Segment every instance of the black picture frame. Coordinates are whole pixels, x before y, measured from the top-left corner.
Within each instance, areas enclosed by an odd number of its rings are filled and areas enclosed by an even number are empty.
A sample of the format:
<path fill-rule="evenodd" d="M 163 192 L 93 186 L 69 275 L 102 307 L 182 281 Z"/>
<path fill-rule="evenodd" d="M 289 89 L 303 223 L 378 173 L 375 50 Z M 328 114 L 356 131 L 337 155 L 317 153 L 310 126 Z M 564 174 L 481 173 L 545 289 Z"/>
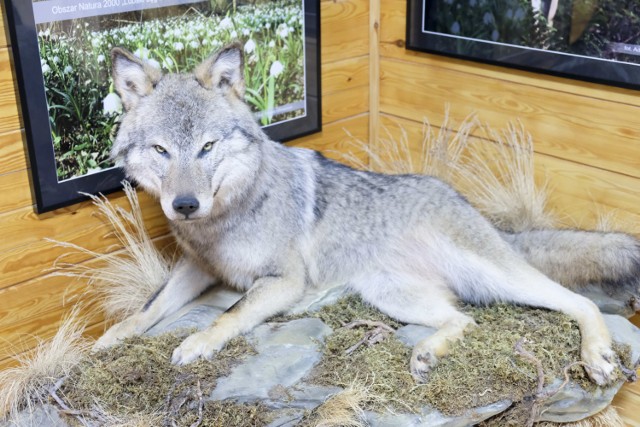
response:
<path fill-rule="evenodd" d="M 33 4 L 31 0 L 5 0 L 5 4 L 12 44 L 13 64 L 16 74 L 31 171 L 31 186 L 36 212 L 42 213 L 70 205 L 88 199 L 82 193 L 95 194 L 99 193 L 106 194 L 121 189 L 124 173 L 118 168 L 114 167 L 97 172 L 63 180 L 58 179 L 51 128 L 38 40 L 38 31 L 35 23 Z M 304 99 L 305 109 L 303 115 L 262 127 L 272 140 L 283 142 L 321 131 L 320 22 L 319 0 L 301 0 L 304 13 Z M 197 0 L 157 0 L 161 3 L 168 1 L 174 5 L 184 3 L 195 3 Z M 88 3 L 81 0 L 54 0 L 58 3 Z"/>
<path fill-rule="evenodd" d="M 460 31 L 460 26 L 454 28 L 455 22 L 448 30 L 442 31 L 444 19 L 446 6 L 460 9 L 466 7 L 456 0 L 407 0 L 406 48 L 414 50 L 520 69 L 632 89 L 640 89 L 640 39 L 635 44 L 621 43 L 610 43 L 605 55 L 597 56 L 544 49 L 509 43 L 492 41 L 487 39 L 454 34 L 456 30 Z M 466 0 L 465 4 L 481 4 L 482 0 Z M 505 13 L 515 13 L 511 10 L 504 8 Z M 483 25 L 482 18 L 476 25 Z M 487 16 L 487 21 L 491 21 L 491 16 Z"/>

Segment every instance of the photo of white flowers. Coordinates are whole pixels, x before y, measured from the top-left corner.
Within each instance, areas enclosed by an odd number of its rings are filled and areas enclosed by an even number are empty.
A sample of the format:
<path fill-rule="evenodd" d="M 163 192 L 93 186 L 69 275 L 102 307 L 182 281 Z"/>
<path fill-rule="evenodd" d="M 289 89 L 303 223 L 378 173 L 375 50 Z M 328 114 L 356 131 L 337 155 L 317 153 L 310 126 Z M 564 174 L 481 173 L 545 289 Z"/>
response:
<path fill-rule="evenodd" d="M 306 115 L 305 93 L 304 10 L 303 0 L 208 0 L 184 5 L 154 8 L 130 12 L 51 22 L 36 25 L 41 65 L 56 163 L 56 174 L 59 182 L 108 169 L 113 166 L 109 158 L 111 143 L 122 112 L 122 106 L 110 76 L 110 52 L 113 47 L 123 47 L 165 72 L 187 72 L 222 46 L 237 40 L 243 44 L 245 57 L 246 100 L 255 112 L 257 121 L 266 126 Z"/>

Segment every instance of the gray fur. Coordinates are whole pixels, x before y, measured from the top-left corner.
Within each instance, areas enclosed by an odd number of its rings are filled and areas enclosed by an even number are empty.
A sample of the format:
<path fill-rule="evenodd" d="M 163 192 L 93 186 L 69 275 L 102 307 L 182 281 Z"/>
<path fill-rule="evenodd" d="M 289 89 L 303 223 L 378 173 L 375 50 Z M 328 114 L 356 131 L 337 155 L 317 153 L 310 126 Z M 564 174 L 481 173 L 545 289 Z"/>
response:
<path fill-rule="evenodd" d="M 523 259 L 520 252 L 544 270 L 557 271 L 555 264 L 538 255 L 534 247 L 546 239 L 501 234 L 454 189 L 436 178 L 419 175 L 392 176 L 350 169 L 310 150 L 287 147 L 269 140 L 257 125 L 244 101 L 240 50 L 232 45 L 201 64 L 195 74 L 167 75 L 156 81 L 141 62 L 118 50 L 114 54 L 114 77 L 131 107 L 123 119 L 113 149 L 114 158 L 130 177 L 159 199 L 184 256 L 167 285 L 149 305 L 148 309 L 113 327 L 98 343 L 98 347 L 112 344 L 123 337 L 143 331 L 203 290 L 211 281 L 222 280 L 246 292 L 244 297 L 208 329 L 188 337 L 174 352 L 173 363 L 188 363 L 199 357 L 211 358 L 228 340 L 255 327 L 266 318 L 286 309 L 303 295 L 305 288 L 347 283 L 372 305 L 401 321 L 440 328 L 437 333 L 416 345 L 411 361 L 412 373 L 422 380 L 436 361 L 447 353 L 450 341 L 461 338 L 465 329 L 473 325 L 473 320 L 456 309 L 456 299 L 477 303 L 504 301 L 560 310 L 577 319 L 583 334 L 582 356 L 592 379 L 602 385 L 611 379 L 613 364 L 610 338 L 599 311 L 592 302 L 554 282 Z M 176 197 L 197 197 L 200 207 L 187 217 L 171 206 Z M 628 275 L 630 267 L 609 257 L 598 267 L 610 280 L 620 268 Z M 142 96 L 137 89 L 146 78 L 155 88 Z M 632 256 L 638 255 L 638 247 L 632 245 Z M 127 77 L 137 82 L 131 90 Z M 128 70 L 124 76 L 117 74 L 120 69 Z"/>

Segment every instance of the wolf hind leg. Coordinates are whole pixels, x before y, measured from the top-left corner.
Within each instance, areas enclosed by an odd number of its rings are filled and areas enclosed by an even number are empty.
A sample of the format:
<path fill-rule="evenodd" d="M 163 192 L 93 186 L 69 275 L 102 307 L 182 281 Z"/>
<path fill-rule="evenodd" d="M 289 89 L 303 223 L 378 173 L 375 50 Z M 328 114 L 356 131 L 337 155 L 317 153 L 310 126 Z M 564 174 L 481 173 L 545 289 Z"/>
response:
<path fill-rule="evenodd" d="M 465 330 L 476 325 L 472 318 L 461 312 L 455 306 L 457 298 L 445 285 L 440 277 L 420 278 L 409 277 L 405 274 L 397 275 L 386 273 L 367 278 L 362 280 L 366 287 L 354 286 L 366 301 L 391 317 L 402 322 L 421 325 L 438 329 L 434 334 L 421 340 L 415 345 L 410 362 L 411 372 L 416 382 L 426 382 L 429 372 L 433 369 L 440 359 L 448 354 L 452 343 L 463 338 Z"/>
<path fill-rule="evenodd" d="M 607 384 L 613 380 L 615 364 L 615 355 L 611 348 L 611 339 L 603 317 L 598 308 L 591 300 L 568 289 L 553 281 L 518 257 L 514 257 L 509 263 L 508 280 L 500 288 L 496 299 L 501 301 L 549 309 L 561 312 L 576 320 L 579 326 L 581 334 L 581 356 L 586 365 L 585 369 L 593 381 L 600 385 Z"/>

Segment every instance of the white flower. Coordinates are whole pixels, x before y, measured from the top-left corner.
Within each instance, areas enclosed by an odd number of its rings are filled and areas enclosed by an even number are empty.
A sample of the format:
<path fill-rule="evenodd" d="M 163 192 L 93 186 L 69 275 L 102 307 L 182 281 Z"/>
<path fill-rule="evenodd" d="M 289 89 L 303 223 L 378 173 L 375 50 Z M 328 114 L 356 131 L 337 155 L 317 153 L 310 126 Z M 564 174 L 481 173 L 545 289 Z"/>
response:
<path fill-rule="evenodd" d="M 146 48 L 138 48 L 134 53 L 134 55 L 141 59 L 145 59 L 145 60 L 149 58 L 149 50 Z"/>
<path fill-rule="evenodd" d="M 276 31 L 276 33 L 279 37 L 284 38 L 286 38 L 290 32 L 288 27 L 286 24 L 283 24 L 279 25 Z"/>
<path fill-rule="evenodd" d="M 200 46 L 200 43 L 196 40 L 192 40 L 189 44 L 191 48 L 196 49 Z"/>
<path fill-rule="evenodd" d="M 63 73 L 66 74 L 71 73 L 73 71 L 73 67 L 72 67 L 69 65 L 68 65 L 64 68 Z"/>
<path fill-rule="evenodd" d="M 251 39 L 250 39 L 245 43 L 244 47 L 244 51 L 248 54 L 254 53 L 256 46 L 255 42 Z"/>
<path fill-rule="evenodd" d="M 162 66 L 164 67 L 162 68 L 170 69 L 174 64 L 173 60 L 169 57 L 166 57 L 163 61 Z"/>
<path fill-rule="evenodd" d="M 459 34 L 460 32 L 460 25 L 456 20 L 452 25 L 450 29 L 451 33 L 454 34 Z"/>
<path fill-rule="evenodd" d="M 42 73 L 45 74 L 49 73 L 51 70 L 50 66 L 48 64 L 44 63 L 42 66 Z"/>
<path fill-rule="evenodd" d="M 242 30 L 242 34 L 245 36 L 246 36 L 250 34 L 250 30 L 246 28 Z"/>
<path fill-rule="evenodd" d="M 152 58 L 148 59 L 147 58 L 146 62 L 153 67 L 157 69 L 160 69 L 161 67 L 160 63 L 156 60 Z"/>
<path fill-rule="evenodd" d="M 275 46 L 275 41 L 271 40 L 268 44 L 269 47 L 272 48 Z"/>
<path fill-rule="evenodd" d="M 184 47 L 183 43 L 179 42 L 177 42 L 173 44 L 173 48 L 177 51 L 180 51 L 184 49 Z"/>
<path fill-rule="evenodd" d="M 58 63 L 60 60 L 61 59 L 57 56 L 54 56 L 52 60 L 53 63 Z"/>
<path fill-rule="evenodd" d="M 101 54 L 97 56 L 97 62 L 99 63 L 103 63 L 105 60 L 105 56 L 102 54 Z"/>
<path fill-rule="evenodd" d="M 230 34 L 230 37 L 234 39 L 237 38 L 238 34 L 234 29 Z"/>
<path fill-rule="evenodd" d="M 270 76 L 276 77 L 281 74 L 284 69 L 282 63 L 277 60 L 272 63 L 272 64 L 270 68 Z"/>
<path fill-rule="evenodd" d="M 113 93 L 109 93 L 103 100 L 103 115 L 109 115 L 116 114 L 122 112 L 122 103 L 120 98 L 117 94 Z"/>
<path fill-rule="evenodd" d="M 220 23 L 219 25 L 221 29 L 228 29 L 233 27 L 233 23 L 229 17 L 225 17 Z"/>

